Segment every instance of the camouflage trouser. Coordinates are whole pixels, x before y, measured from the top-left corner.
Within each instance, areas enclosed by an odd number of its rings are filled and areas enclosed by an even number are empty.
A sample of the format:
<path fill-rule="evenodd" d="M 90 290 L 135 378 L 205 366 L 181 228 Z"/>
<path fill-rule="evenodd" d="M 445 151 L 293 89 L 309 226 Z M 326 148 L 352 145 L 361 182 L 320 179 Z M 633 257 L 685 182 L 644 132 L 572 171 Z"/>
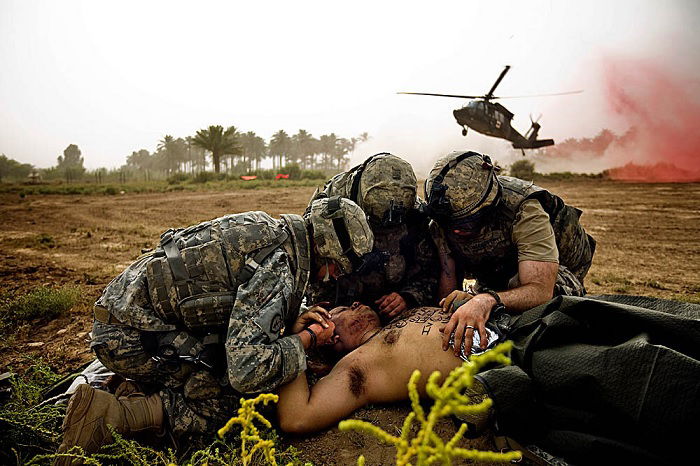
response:
<path fill-rule="evenodd" d="M 202 349 L 191 343 L 192 339 L 186 339 L 186 332 L 144 332 L 124 325 L 104 324 L 95 320 L 91 346 L 100 361 L 110 370 L 126 378 L 155 387 L 162 398 L 170 429 L 176 439 L 186 438 L 190 441 L 205 438 L 223 426 L 229 418 L 236 414 L 239 396 L 226 382 L 221 383 L 207 371 L 200 370 L 189 363 L 183 363 L 175 372 L 172 367 L 165 371 L 152 357 L 154 349 L 163 344 L 173 345 L 182 355 L 195 355 Z M 154 343 L 148 352 L 144 344 L 144 333 Z"/>

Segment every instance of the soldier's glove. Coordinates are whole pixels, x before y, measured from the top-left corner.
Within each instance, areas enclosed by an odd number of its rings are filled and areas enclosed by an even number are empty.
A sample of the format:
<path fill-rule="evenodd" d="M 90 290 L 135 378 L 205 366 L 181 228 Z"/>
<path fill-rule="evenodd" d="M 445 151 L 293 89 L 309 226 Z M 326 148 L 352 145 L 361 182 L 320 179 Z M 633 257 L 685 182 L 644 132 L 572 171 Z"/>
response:
<path fill-rule="evenodd" d="M 461 306 L 474 297 L 475 296 L 466 291 L 454 290 L 446 297 L 441 300 L 440 303 L 444 311 L 452 313 Z"/>

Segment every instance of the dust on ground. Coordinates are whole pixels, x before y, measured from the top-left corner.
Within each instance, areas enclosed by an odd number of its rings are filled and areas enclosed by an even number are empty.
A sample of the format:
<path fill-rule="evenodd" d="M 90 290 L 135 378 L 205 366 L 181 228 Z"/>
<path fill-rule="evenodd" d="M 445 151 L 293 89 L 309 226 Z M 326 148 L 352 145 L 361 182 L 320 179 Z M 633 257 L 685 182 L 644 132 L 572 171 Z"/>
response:
<path fill-rule="evenodd" d="M 23 325 L 9 340 L 0 345 L 0 373 L 10 366 L 19 371 L 27 364 L 26 354 L 35 354 L 44 358 L 59 373 L 68 373 L 93 358 L 86 343 L 91 326 L 91 306 L 107 283 L 137 257 L 142 249 L 156 246 L 160 233 L 168 228 L 186 226 L 226 214 L 251 210 L 263 210 L 275 216 L 281 213 L 302 213 L 314 188 L 285 188 L 220 192 L 182 192 L 107 196 L 99 195 L 32 195 L 22 198 L 15 194 L 0 195 L 0 293 L 25 293 L 39 286 L 80 286 L 82 302 L 67 314 L 48 323 Z M 700 302 L 700 184 L 643 184 L 593 180 L 542 183 L 570 204 L 584 210 L 581 222 L 598 243 L 593 265 L 585 281 L 591 294 L 612 293 L 635 294 Z M 393 463 L 393 448 L 381 445 L 374 439 L 358 433 L 343 433 L 332 429 L 313 438 L 284 440 L 302 450 L 304 456 L 318 464 L 352 464 L 359 454 L 364 454 L 371 465 Z M 396 433 L 408 411 L 405 404 L 358 410 L 354 417 L 375 422 L 391 433 Z M 469 448 L 492 448 L 489 436 L 467 442 Z M 455 428 L 446 420 L 439 428 L 447 437 Z"/>

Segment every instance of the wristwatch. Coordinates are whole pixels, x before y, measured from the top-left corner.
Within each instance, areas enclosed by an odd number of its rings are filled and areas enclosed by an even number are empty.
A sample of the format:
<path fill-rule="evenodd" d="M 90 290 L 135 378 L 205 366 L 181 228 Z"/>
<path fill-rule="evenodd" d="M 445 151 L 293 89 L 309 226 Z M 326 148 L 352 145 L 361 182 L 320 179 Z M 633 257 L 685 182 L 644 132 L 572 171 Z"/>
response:
<path fill-rule="evenodd" d="M 311 338 L 310 347 L 308 348 L 315 348 L 317 343 L 317 336 L 315 332 L 308 327 L 306 327 L 302 330 L 308 332 Z"/>

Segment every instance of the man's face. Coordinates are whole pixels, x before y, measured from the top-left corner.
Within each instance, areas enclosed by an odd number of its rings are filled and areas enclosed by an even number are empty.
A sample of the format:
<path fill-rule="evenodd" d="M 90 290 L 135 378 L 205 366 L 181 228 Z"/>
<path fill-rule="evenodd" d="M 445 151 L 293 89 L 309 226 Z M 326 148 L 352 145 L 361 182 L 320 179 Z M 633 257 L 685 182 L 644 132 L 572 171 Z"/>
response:
<path fill-rule="evenodd" d="M 370 312 L 374 312 L 367 306 L 356 302 L 351 306 L 340 306 L 335 308 L 330 311 L 332 321 L 335 325 L 335 335 L 336 341 L 333 347 L 334 351 L 341 353 L 347 353 L 359 347 L 364 333 L 367 327 L 366 316 L 371 315 Z"/>

